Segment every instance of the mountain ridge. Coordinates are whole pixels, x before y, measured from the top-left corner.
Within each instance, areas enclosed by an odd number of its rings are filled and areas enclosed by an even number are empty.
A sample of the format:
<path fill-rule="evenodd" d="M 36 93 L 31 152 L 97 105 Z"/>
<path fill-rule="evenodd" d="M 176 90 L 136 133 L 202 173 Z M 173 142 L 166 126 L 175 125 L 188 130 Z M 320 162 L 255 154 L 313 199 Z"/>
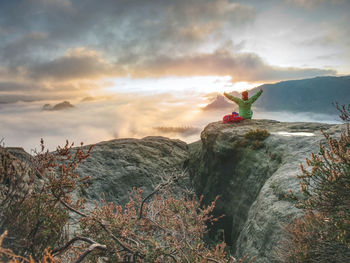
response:
<path fill-rule="evenodd" d="M 293 80 L 283 81 L 271 84 L 263 84 L 249 91 L 250 96 L 256 93 L 258 90 L 263 89 L 264 93 L 259 98 L 253 105 L 253 108 L 264 111 L 278 111 L 301 112 L 310 112 L 315 113 L 337 115 L 337 109 L 332 103 L 337 102 L 341 104 L 347 104 L 350 100 L 350 76 L 341 76 L 337 77 L 333 76 L 322 76 L 318 77 L 298 80 Z M 226 101 L 223 101 L 223 96 L 219 94 L 216 99 L 205 107 L 206 110 L 213 109 L 227 108 L 229 106 Z M 235 96 L 240 96 L 240 94 L 236 92 L 231 92 Z"/>

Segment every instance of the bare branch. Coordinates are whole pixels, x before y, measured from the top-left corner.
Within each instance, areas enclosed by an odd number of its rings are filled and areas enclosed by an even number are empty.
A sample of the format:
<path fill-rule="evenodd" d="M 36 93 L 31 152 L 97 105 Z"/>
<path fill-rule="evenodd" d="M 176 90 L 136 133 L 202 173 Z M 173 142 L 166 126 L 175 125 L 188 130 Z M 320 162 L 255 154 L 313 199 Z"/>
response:
<path fill-rule="evenodd" d="M 88 215 L 82 212 L 81 212 L 74 208 L 69 205 L 65 202 L 59 198 L 58 199 L 61 204 L 62 204 L 71 211 L 74 212 L 83 217 L 88 217 Z M 58 197 L 54 195 L 56 198 Z"/>
<path fill-rule="evenodd" d="M 183 172 L 176 175 L 174 175 L 168 178 L 168 180 L 164 181 L 161 183 L 157 185 L 153 192 L 152 192 L 144 198 L 141 204 L 139 212 L 139 219 L 141 219 L 143 214 L 143 209 L 144 205 L 148 199 L 152 198 L 151 197 L 162 189 L 169 186 L 174 183 L 177 182 L 180 178 L 185 176 L 186 171 L 183 171 Z"/>
<path fill-rule="evenodd" d="M 52 254 L 54 254 L 54 256 L 56 256 L 64 252 L 69 246 L 78 241 L 84 241 L 92 245 L 96 244 L 100 246 L 102 249 L 102 247 L 106 248 L 106 246 L 104 245 L 102 245 L 89 238 L 83 237 L 78 237 L 80 236 L 76 237 L 75 237 L 69 241 L 64 245 L 55 249 L 53 249 Z"/>
<path fill-rule="evenodd" d="M 101 249 L 105 250 L 106 248 L 106 246 L 105 245 L 101 245 L 97 243 L 90 245 L 89 248 L 82 254 L 81 254 L 77 260 L 72 263 L 79 263 L 83 261 L 85 257 L 89 254 L 94 250 L 97 249 Z"/>
<path fill-rule="evenodd" d="M 344 121 L 346 122 L 350 122 L 350 105 L 349 103 L 346 107 L 346 105 L 341 105 L 337 102 L 333 103 L 333 104 L 337 109 L 340 113 L 339 117 Z"/>

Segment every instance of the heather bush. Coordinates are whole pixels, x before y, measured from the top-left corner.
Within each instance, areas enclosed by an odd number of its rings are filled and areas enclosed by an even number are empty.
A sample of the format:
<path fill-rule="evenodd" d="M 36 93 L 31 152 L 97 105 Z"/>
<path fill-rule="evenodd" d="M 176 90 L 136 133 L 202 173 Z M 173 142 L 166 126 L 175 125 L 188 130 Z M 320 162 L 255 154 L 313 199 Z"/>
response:
<path fill-rule="evenodd" d="M 59 242 L 64 241 L 63 230 L 68 221 L 68 210 L 62 205 L 62 201 L 76 208 L 80 208 L 82 204 L 81 200 L 74 202 L 71 199 L 71 194 L 86 178 L 80 180 L 75 172 L 77 165 L 87 158 L 91 149 L 85 154 L 81 147 L 76 149 L 75 154 L 71 154 L 73 145 L 66 144 L 64 147 L 58 147 L 55 153 L 50 153 L 46 150 L 43 141 L 41 143 L 41 151 L 36 153 L 29 166 L 17 161 L 13 161 L 13 157 L 3 148 L 1 152 L 2 167 L 0 176 L 2 185 L 0 202 L 2 203 L 2 208 L 0 220 L 0 232 L 8 230 L 8 234 L 3 241 L 3 247 L 11 248 L 13 252 L 22 256 L 30 256 L 36 259 L 40 258 L 43 252 L 47 248 L 52 248 Z M 25 182 L 19 185 L 18 182 Z M 25 189 L 21 187 L 25 185 Z"/>
<path fill-rule="evenodd" d="M 17 255 L 10 249 L 6 248 L 3 248 L 2 244 L 4 240 L 8 233 L 6 230 L 1 236 L 0 234 L 0 262 L 17 263 L 53 263 L 57 262 L 53 257 L 51 253 L 46 249 L 45 250 L 43 254 L 41 259 L 38 261 L 36 261 L 30 256 L 27 258 Z"/>
<path fill-rule="evenodd" d="M 305 159 L 309 169 L 301 165 L 301 175 L 299 175 L 302 198 L 298 198 L 293 192 L 288 197 L 296 202 L 295 206 L 303 210 L 304 215 L 286 227 L 287 239 L 278 253 L 284 262 L 350 262 L 350 131 L 348 124 L 346 132 L 342 132 L 340 139 L 335 139 L 324 133 L 326 144 L 320 144 L 318 154 L 311 153 L 311 158 Z M 349 120 L 349 113 L 343 105 L 342 120 Z"/>
<path fill-rule="evenodd" d="M 46 150 L 42 141 L 42 149 L 31 161 L 31 168 L 23 170 L 28 171 L 30 180 L 27 180 L 27 191 L 19 196 L 13 193 L 17 191 L 16 185 L 21 175 L 14 176 L 15 169 L 11 167 L 12 163 L 3 158 L 5 169 L 1 170 L 2 195 L 0 200 L 4 203 L 11 204 L 6 206 L 6 210 L 1 210 L 1 229 L 5 234 L 0 237 L 0 261 L 17 263 L 22 262 L 38 263 L 51 262 L 150 262 L 237 262 L 227 251 L 226 244 L 222 242 L 213 246 L 207 245 L 203 240 L 207 227 L 220 218 L 214 218 L 211 214 L 214 208 L 216 200 L 207 207 L 201 206 L 201 200 L 197 201 L 192 194 L 178 198 L 171 193 L 170 186 L 185 174 L 171 176 L 156 187 L 152 193 L 142 198 L 142 191 L 136 188 L 131 192 L 129 202 L 124 206 L 106 202 L 102 200 L 90 211 L 84 210 L 84 199 L 79 199 L 73 202 L 72 197 L 73 192 L 86 186 L 84 182 L 89 178 L 79 178 L 75 171 L 78 165 L 88 157 L 92 148 L 85 152 L 81 146 L 74 150 L 68 143 L 63 147 L 58 147 L 55 153 L 50 153 Z M 80 217 L 81 229 L 71 238 L 64 236 L 64 227 L 68 222 L 69 213 L 74 213 Z M 253 262 L 246 257 L 238 262 Z"/>
<path fill-rule="evenodd" d="M 134 189 L 133 194 L 129 201 L 124 208 L 120 206 L 105 202 L 98 206 L 92 211 L 90 216 L 83 218 L 82 223 L 83 234 L 91 236 L 94 240 L 107 245 L 106 253 L 112 255 L 110 259 L 117 262 L 128 257 L 129 255 L 143 262 L 199 262 L 212 259 L 221 262 L 228 258 L 224 249 L 226 244 L 222 243 L 211 249 L 206 246 L 203 240 L 203 236 L 207 229 L 206 222 L 212 223 L 217 220 L 210 215 L 215 205 L 215 201 L 209 206 L 205 208 L 201 208 L 200 203 L 196 201 L 194 197 L 190 198 L 175 198 L 171 193 L 159 194 L 155 195 L 151 202 L 142 206 L 141 190 Z M 100 223 L 102 220 L 111 233 L 107 236 L 103 228 Z M 117 242 L 113 236 L 119 239 Z"/>

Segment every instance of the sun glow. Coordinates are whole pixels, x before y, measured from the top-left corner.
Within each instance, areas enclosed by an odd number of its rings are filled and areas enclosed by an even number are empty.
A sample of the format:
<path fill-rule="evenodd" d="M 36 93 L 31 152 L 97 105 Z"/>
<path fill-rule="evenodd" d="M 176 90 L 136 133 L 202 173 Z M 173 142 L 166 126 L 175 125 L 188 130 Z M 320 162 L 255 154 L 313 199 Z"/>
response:
<path fill-rule="evenodd" d="M 259 83 L 240 82 L 232 83 L 230 76 L 198 76 L 194 77 L 180 77 L 150 78 L 143 79 L 121 78 L 110 80 L 111 85 L 105 90 L 110 93 L 136 93 L 145 95 L 149 95 L 166 93 L 175 94 L 178 96 L 185 96 L 199 94 L 206 94 L 215 92 L 222 93 L 225 91 L 242 91 L 251 89 L 259 85 Z"/>

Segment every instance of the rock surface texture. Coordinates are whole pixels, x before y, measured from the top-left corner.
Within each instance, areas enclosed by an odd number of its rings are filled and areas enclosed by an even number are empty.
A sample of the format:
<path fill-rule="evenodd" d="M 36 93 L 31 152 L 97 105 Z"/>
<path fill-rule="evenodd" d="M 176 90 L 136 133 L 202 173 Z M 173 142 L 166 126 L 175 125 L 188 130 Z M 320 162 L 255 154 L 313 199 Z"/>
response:
<path fill-rule="evenodd" d="M 9 150 L 0 146 L 0 232 L 3 233 L 2 224 L 3 212 L 6 212 L 8 208 L 15 204 L 18 200 L 22 200 L 28 192 L 32 190 L 33 182 L 34 177 L 32 172 L 28 165 L 20 160 L 11 152 L 19 153 L 21 157 L 22 155 L 26 154 L 23 149 L 16 151 L 17 149 L 12 148 Z"/>
<path fill-rule="evenodd" d="M 142 189 L 144 195 L 148 195 L 161 180 L 161 177 L 166 178 L 176 173 L 180 173 L 184 171 L 185 164 L 188 160 L 188 148 L 187 144 L 179 140 L 173 140 L 162 137 L 148 137 L 141 139 L 118 139 L 99 143 L 94 146 L 90 157 L 86 160 L 85 164 L 79 166 L 78 173 L 82 176 L 91 176 L 86 194 L 88 200 L 100 199 L 103 192 L 106 200 L 121 204 L 125 204 L 128 200 L 128 192 L 132 190 L 132 187 L 137 187 Z"/>
<path fill-rule="evenodd" d="M 311 152 L 318 152 L 318 142 L 325 141 L 320 129 L 335 137 L 339 135 L 341 131 L 345 129 L 344 125 L 331 125 L 316 123 L 285 123 L 268 120 L 245 120 L 239 123 L 224 124 L 220 122 L 209 124 L 201 134 L 201 141 L 190 145 L 190 157 L 189 168 L 192 182 L 198 195 L 205 195 L 205 201 L 209 202 L 219 195 L 219 199 L 216 208 L 216 215 L 226 214 L 222 221 L 215 226 L 213 237 L 222 238 L 222 229 L 226 240 L 230 243 L 238 258 L 247 254 L 258 257 L 254 262 L 276 262 L 275 249 L 283 239 L 282 226 L 301 213 L 285 197 L 289 190 L 299 193 L 299 185 L 296 176 L 300 173 L 299 164 L 305 162 L 305 158 L 310 156 Z M 271 134 L 264 140 L 257 141 L 247 137 L 248 131 L 258 129 L 265 129 Z"/>

